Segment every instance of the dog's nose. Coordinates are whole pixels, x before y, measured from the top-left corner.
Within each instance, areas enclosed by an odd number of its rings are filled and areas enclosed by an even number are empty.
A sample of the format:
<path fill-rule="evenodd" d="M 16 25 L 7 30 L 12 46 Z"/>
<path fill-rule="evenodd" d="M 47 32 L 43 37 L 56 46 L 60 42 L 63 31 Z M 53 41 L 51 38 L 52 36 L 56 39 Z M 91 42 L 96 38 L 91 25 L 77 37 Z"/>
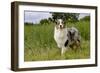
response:
<path fill-rule="evenodd" d="M 60 28 L 62 28 L 62 25 L 60 25 Z"/>

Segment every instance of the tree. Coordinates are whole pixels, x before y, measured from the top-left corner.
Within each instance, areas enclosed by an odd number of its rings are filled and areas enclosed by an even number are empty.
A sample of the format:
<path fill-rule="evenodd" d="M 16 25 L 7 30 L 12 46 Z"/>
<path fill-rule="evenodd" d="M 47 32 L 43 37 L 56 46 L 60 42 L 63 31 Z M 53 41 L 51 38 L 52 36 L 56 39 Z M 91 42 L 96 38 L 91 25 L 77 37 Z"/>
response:
<path fill-rule="evenodd" d="M 49 22 L 52 22 L 53 20 L 50 16 L 48 19 Z"/>
<path fill-rule="evenodd" d="M 73 22 L 74 22 L 78 21 L 79 13 L 59 13 L 53 12 L 52 15 L 53 20 L 55 21 L 55 20 L 60 18 L 66 21 Z"/>
<path fill-rule="evenodd" d="M 33 25 L 35 23 L 28 22 L 23 23 L 26 25 Z"/>
<path fill-rule="evenodd" d="M 40 22 L 40 24 L 44 25 L 45 24 L 49 24 L 49 23 L 48 19 L 42 19 Z"/>

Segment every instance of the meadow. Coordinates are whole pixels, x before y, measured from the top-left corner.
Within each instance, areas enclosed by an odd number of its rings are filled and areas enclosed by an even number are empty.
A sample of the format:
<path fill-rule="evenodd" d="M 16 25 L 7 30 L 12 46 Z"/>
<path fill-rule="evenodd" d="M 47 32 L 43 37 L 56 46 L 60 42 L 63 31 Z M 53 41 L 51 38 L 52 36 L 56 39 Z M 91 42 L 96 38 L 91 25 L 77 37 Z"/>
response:
<path fill-rule="evenodd" d="M 52 60 L 63 60 L 67 59 L 65 60 L 72 59 L 86 59 L 90 57 L 90 25 L 89 21 L 80 21 L 76 22 L 74 24 L 72 23 L 66 23 L 66 25 L 68 28 L 73 26 L 77 28 L 79 31 L 81 35 L 81 48 L 79 49 L 74 50 L 69 48 L 69 50 L 65 52 L 66 53 L 62 56 L 61 56 L 60 51 L 61 50 L 57 47 L 56 42 L 55 43 L 53 36 L 54 38 L 54 24 L 52 23 L 43 25 L 39 24 L 28 25 L 24 25 L 24 61 L 37 61 Z"/>

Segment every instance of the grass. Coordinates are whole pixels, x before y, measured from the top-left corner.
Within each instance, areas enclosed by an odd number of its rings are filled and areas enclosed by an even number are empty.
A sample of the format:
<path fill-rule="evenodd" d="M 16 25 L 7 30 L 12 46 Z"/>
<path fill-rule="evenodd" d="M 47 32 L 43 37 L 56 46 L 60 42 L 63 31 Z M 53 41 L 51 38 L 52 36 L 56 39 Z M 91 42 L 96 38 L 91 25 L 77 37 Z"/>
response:
<path fill-rule="evenodd" d="M 85 59 L 90 57 L 90 41 L 89 39 L 90 35 L 89 37 L 90 31 L 89 32 L 90 27 L 89 29 L 90 25 L 89 27 L 89 21 L 81 21 L 74 24 L 70 23 L 69 24 L 68 22 L 67 27 L 69 27 L 73 26 L 77 28 L 80 32 L 81 36 L 82 36 L 81 49 L 72 50 L 70 47 L 68 51 L 66 51 L 66 52 L 63 57 L 62 55 L 61 57 L 60 53 L 60 49 L 57 47 L 56 42 L 55 42 L 53 37 L 54 33 L 54 26 L 53 24 L 41 25 L 25 25 L 24 28 L 24 49 L 25 47 L 24 52 L 24 60 L 27 61 L 35 61 L 50 60 L 54 60 L 67 59 L 65 60 L 70 59 Z"/>

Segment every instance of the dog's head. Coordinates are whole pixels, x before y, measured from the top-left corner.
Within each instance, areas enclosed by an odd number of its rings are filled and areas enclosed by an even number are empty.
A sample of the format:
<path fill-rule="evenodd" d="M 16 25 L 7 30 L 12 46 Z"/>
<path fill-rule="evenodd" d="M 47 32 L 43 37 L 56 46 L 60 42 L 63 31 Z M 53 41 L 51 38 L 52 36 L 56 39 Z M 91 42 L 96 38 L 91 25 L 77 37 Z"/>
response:
<path fill-rule="evenodd" d="M 56 22 L 56 27 L 57 29 L 61 29 L 65 28 L 65 23 L 63 19 L 58 19 L 54 22 Z"/>

